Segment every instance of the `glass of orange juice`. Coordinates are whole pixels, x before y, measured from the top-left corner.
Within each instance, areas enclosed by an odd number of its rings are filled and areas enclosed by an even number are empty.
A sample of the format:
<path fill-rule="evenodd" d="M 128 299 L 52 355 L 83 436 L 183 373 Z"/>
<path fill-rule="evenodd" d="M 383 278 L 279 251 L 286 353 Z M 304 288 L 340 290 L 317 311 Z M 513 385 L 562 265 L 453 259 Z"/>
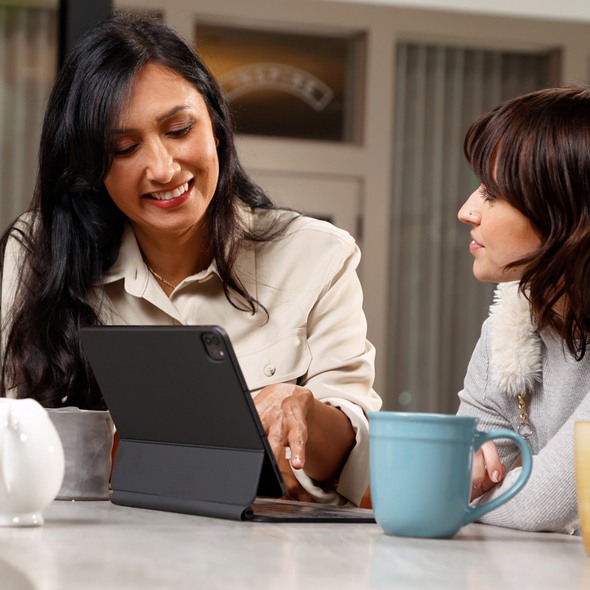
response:
<path fill-rule="evenodd" d="M 586 552 L 590 557 L 590 421 L 578 421 L 575 425 L 575 460 L 576 482 L 578 506 L 582 533 Z"/>

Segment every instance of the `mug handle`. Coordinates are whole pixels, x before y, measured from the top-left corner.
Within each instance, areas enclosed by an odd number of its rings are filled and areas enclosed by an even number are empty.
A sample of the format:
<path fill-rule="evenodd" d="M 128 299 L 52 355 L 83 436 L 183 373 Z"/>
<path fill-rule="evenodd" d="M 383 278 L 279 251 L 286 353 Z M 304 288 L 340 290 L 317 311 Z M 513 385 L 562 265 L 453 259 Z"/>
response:
<path fill-rule="evenodd" d="M 503 429 L 498 429 L 487 432 L 476 431 L 475 436 L 475 449 L 476 451 L 486 442 L 493 439 L 509 439 L 515 442 L 518 446 L 521 454 L 522 464 L 522 470 L 520 476 L 514 485 L 507 491 L 498 497 L 487 502 L 474 507 L 468 506 L 464 524 L 474 521 L 483 515 L 495 509 L 515 496 L 521 490 L 528 480 L 530 476 L 532 468 L 532 455 L 529 447 L 525 439 L 520 435 L 511 430 Z"/>

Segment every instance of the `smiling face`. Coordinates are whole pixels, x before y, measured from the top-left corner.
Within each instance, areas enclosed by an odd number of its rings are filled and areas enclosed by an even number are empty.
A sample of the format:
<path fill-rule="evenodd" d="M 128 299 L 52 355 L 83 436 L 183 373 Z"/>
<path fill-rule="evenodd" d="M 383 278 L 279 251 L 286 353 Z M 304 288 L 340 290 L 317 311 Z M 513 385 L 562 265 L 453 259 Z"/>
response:
<path fill-rule="evenodd" d="M 157 235 L 185 236 L 199 230 L 216 189 L 219 173 L 219 165 L 212 123 L 202 96 L 190 83 L 174 71 L 158 64 L 147 64 L 138 74 L 114 133 L 115 149 L 112 165 L 105 181 L 105 186 L 116 205 L 128 218 L 139 240 Z"/>
<path fill-rule="evenodd" d="M 517 209 L 501 198 L 490 197 L 483 186 L 471 194 L 458 213 L 459 220 L 472 226 L 470 250 L 474 257 L 473 271 L 476 278 L 483 282 L 506 282 L 520 279 L 524 271 L 523 266 L 505 270 L 506 265 L 530 255 L 540 247 L 541 241 L 530 220 Z"/>

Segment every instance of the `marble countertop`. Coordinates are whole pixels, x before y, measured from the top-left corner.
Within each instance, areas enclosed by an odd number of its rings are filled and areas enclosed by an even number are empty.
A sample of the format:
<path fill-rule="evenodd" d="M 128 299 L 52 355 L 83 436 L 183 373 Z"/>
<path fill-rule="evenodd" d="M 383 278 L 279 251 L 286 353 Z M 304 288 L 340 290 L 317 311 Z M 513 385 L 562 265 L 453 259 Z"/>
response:
<path fill-rule="evenodd" d="M 409 589 L 544 590 L 590 588 L 590 563 L 580 538 L 546 533 L 533 534 L 476 524 L 467 525 L 451 540 L 408 539 L 384 535 L 378 524 L 262 523 L 240 522 L 116 506 L 108 502 L 78 502 L 56 501 L 46 509 L 44 526 L 32 528 L 0 528 L 0 589 L 5 590 L 59 590 L 126 589 L 284 590 Z"/>

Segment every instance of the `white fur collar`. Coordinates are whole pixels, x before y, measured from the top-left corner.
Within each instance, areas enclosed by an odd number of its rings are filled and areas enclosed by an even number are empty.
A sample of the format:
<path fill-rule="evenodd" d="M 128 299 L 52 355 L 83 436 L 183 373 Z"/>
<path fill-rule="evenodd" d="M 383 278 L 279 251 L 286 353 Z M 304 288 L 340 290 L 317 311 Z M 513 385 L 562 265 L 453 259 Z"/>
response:
<path fill-rule="evenodd" d="M 510 282 L 498 285 L 494 295 L 494 302 L 490 307 L 491 335 L 490 368 L 491 378 L 495 385 L 513 397 L 531 390 L 535 383 L 541 380 L 542 362 L 541 339 L 531 317 L 529 301 L 518 290 L 519 282 Z"/>

